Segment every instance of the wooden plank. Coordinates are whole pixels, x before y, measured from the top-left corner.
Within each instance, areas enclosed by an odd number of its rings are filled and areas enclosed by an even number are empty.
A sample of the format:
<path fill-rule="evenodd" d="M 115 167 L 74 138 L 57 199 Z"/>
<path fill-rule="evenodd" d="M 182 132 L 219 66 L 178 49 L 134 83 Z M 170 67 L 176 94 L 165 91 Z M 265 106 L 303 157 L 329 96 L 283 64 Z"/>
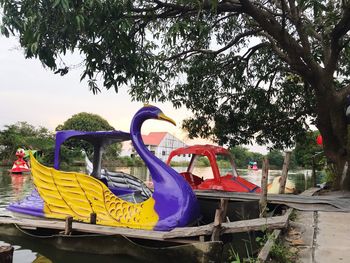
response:
<path fill-rule="evenodd" d="M 275 229 L 263 247 L 260 251 L 257 257 L 257 262 L 266 262 L 267 260 L 271 250 L 275 242 L 279 236 L 281 232 L 281 230 L 279 229 Z M 290 208 L 286 210 L 283 216 L 284 216 L 288 225 L 289 222 L 289 218 L 294 209 Z"/>
<path fill-rule="evenodd" d="M 259 231 L 269 229 L 278 229 L 285 228 L 288 224 L 288 218 L 285 216 L 274 216 L 276 217 L 264 218 L 254 219 L 232 222 L 223 224 L 222 227 L 223 228 L 222 233 L 238 233 L 242 232 Z"/>
<path fill-rule="evenodd" d="M 146 230 L 138 229 L 134 229 L 119 227 L 111 227 L 98 225 L 94 225 L 76 222 L 72 222 L 72 230 L 81 232 L 86 233 L 98 234 L 109 235 L 123 235 L 128 237 L 132 237 L 144 239 L 159 240 L 164 240 L 163 236 L 165 232 L 160 231 Z M 28 227 L 32 229 L 33 227 L 40 228 L 45 228 L 59 230 L 65 230 L 65 221 L 36 219 L 18 218 L 0 217 L 0 224 L 15 224 L 23 228 L 27 228 Z"/>
<path fill-rule="evenodd" d="M 263 247 L 260 251 L 257 257 L 257 262 L 266 262 L 272 248 L 275 243 L 275 242 L 279 236 L 281 232 L 280 228 L 273 231 L 273 232 Z"/>
<path fill-rule="evenodd" d="M 310 196 L 275 194 L 268 194 L 268 203 L 277 204 L 284 204 L 288 206 L 299 210 L 306 211 L 329 211 L 350 212 L 350 199 L 333 197 L 329 196 Z M 222 198 L 226 198 L 230 201 L 241 201 L 252 200 L 259 201 L 260 194 L 252 193 L 240 193 L 230 192 L 208 191 L 196 191 L 196 195 L 198 199 L 209 199 L 213 200 Z"/>
<path fill-rule="evenodd" d="M 267 218 L 261 218 L 246 220 L 232 222 L 222 223 L 221 228 L 221 234 L 235 233 L 255 231 L 259 231 L 263 229 L 273 229 L 284 228 L 287 226 L 290 213 L 286 213 L 286 214 L 282 216 L 278 216 Z M 172 238 L 187 237 L 205 235 L 211 235 L 214 225 L 212 224 L 196 227 L 190 227 L 176 228 L 171 231 L 164 234 L 164 238 Z"/>
<path fill-rule="evenodd" d="M 112 227 L 73 222 L 71 230 L 85 233 L 109 235 L 123 235 L 127 237 L 131 237 L 143 239 L 158 240 L 163 240 L 173 238 L 179 238 L 211 235 L 213 231 L 214 225 L 210 224 L 196 227 L 191 227 L 175 228 L 174 230 L 167 232 L 135 229 L 116 227 Z M 285 215 L 283 216 L 278 216 L 270 218 L 263 218 L 255 219 L 224 223 L 221 224 L 221 229 L 220 234 L 235 233 L 251 231 L 258 231 L 262 229 L 269 229 L 284 228 L 287 224 Z M 29 227 L 45 228 L 60 230 L 65 230 L 65 222 L 56 220 L 36 220 L 21 218 L 0 217 L 0 224 L 15 224 L 23 228 Z M 187 242 L 194 242 L 190 240 Z"/>
<path fill-rule="evenodd" d="M 120 227 L 112 227 L 97 225 L 93 225 L 81 223 L 75 223 L 74 221 L 73 225 L 73 229 L 78 231 L 90 233 L 103 234 L 110 235 L 112 234 L 123 235 L 127 237 L 131 237 L 144 239 L 159 240 L 163 240 L 164 233 L 167 233 L 163 231 L 145 230 L 139 229 L 135 229 Z"/>
<path fill-rule="evenodd" d="M 267 198 L 267 191 L 268 173 L 269 165 L 267 157 L 264 157 L 263 160 L 262 170 L 261 187 L 261 194 L 259 202 L 259 206 L 260 212 L 259 217 L 264 217 L 266 216 Z"/>
<path fill-rule="evenodd" d="M 291 153 L 290 151 L 286 151 L 285 154 L 284 163 L 283 163 L 281 179 L 279 189 L 279 194 L 284 194 L 285 190 L 285 187 L 288 175 L 289 162 L 290 162 Z"/>
<path fill-rule="evenodd" d="M 310 188 L 299 194 L 302 196 L 312 196 L 316 193 L 322 189 L 317 187 L 314 187 Z"/>

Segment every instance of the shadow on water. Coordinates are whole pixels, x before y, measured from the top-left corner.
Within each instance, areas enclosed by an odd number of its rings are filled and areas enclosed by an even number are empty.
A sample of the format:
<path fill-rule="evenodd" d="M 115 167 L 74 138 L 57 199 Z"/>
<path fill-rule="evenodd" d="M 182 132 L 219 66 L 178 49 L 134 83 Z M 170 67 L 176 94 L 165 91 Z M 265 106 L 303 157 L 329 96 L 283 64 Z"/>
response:
<path fill-rule="evenodd" d="M 57 249 L 54 249 L 51 245 L 47 245 L 42 242 L 35 242 L 35 243 L 31 240 L 23 238 L 17 238 L 1 237 L 0 246 L 6 244 L 11 244 L 15 248 L 13 262 L 24 263 L 29 263 L 31 262 L 40 263 L 38 262 L 47 263 L 51 262 L 56 263 L 75 263 L 79 262 L 94 263 L 98 262 L 109 263 L 115 262 L 118 258 L 118 262 L 125 263 L 137 263 L 141 262 L 136 259 L 132 258 L 126 256 L 118 255 L 118 257 L 111 255 L 105 256 L 98 255 L 81 253 L 69 252 Z"/>

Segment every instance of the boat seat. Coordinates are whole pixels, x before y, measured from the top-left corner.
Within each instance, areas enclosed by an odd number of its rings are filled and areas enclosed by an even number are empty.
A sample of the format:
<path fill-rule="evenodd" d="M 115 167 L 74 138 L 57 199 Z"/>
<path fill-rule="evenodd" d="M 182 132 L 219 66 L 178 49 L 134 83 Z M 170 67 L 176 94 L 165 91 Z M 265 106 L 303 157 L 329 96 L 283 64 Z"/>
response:
<path fill-rule="evenodd" d="M 192 188 L 196 188 L 197 186 L 203 182 L 203 179 L 198 176 L 193 174 L 190 172 L 181 172 L 180 175 L 190 184 Z"/>
<path fill-rule="evenodd" d="M 119 196 L 125 195 L 128 194 L 134 194 L 132 193 L 136 192 L 138 191 L 133 189 L 127 188 L 121 188 L 110 186 L 108 187 L 109 189 L 114 195 Z"/>
<path fill-rule="evenodd" d="M 139 203 L 145 201 L 145 198 L 142 196 L 141 191 L 137 190 L 127 194 L 121 195 L 118 196 L 118 197 L 126 201 L 133 203 Z"/>

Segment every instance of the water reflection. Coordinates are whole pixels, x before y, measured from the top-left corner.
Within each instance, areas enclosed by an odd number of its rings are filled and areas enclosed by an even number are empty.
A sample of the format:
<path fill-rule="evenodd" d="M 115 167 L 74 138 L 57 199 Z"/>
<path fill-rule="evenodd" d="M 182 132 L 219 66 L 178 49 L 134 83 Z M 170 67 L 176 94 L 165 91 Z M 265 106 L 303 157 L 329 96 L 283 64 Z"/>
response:
<path fill-rule="evenodd" d="M 33 250 L 27 249 L 23 249 L 21 246 L 17 245 L 13 245 L 14 249 L 13 260 L 13 262 L 28 263 L 51 263 L 53 262 L 49 259 L 38 253 L 31 251 Z M 5 242 L 0 240 L 0 246 L 4 246 L 11 245 L 11 242 Z"/>
<path fill-rule="evenodd" d="M 8 172 L 9 167 L 0 167 L 0 215 L 10 215 L 10 213 L 5 209 L 8 204 L 23 198 L 25 196 L 32 191 L 33 187 L 32 180 L 30 174 L 12 174 Z"/>
<path fill-rule="evenodd" d="M 11 174 L 11 183 L 12 187 L 13 195 L 15 199 L 19 199 L 22 194 L 23 190 L 23 188 L 25 181 L 30 177 L 20 174 Z"/>

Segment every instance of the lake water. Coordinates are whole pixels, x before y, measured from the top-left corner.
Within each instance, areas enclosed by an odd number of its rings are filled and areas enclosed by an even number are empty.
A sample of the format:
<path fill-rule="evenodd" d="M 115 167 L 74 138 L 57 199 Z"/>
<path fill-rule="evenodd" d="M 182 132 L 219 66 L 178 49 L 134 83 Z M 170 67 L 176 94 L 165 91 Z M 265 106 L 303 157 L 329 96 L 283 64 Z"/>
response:
<path fill-rule="evenodd" d="M 34 244 L 24 240 L 13 238 L 10 239 L 1 235 L 0 232 L 0 245 L 9 244 L 13 245 L 15 249 L 14 256 L 14 263 L 45 262 L 63 262 L 67 263 L 86 262 L 115 262 L 122 263 L 141 262 L 129 257 L 117 256 L 102 256 L 61 251 L 49 246 L 45 246 L 45 244 Z M 12 216 L 10 212 L 6 210 L 8 204 L 22 198 L 32 191 L 33 187 L 32 179 L 30 175 L 10 175 L 8 171 L 9 167 L 0 167 L 0 215 Z M 308 186 L 310 183 L 311 171 L 305 171 L 295 172 L 291 171 L 288 178 L 296 184 L 296 188 L 301 192 L 305 189 L 305 181 Z M 238 170 L 239 174 L 244 178 L 260 186 L 261 174 L 261 170 L 256 171 Z M 129 168 L 124 168 L 118 169 L 134 175 L 145 181 L 149 176 L 146 168 L 133 167 Z M 211 168 L 201 168 L 200 173 L 206 179 L 211 173 Z M 282 171 L 273 171 L 269 171 L 269 181 L 272 181 L 274 177 L 280 175 Z M 176 170 L 182 171 L 185 169 L 177 166 Z"/>

